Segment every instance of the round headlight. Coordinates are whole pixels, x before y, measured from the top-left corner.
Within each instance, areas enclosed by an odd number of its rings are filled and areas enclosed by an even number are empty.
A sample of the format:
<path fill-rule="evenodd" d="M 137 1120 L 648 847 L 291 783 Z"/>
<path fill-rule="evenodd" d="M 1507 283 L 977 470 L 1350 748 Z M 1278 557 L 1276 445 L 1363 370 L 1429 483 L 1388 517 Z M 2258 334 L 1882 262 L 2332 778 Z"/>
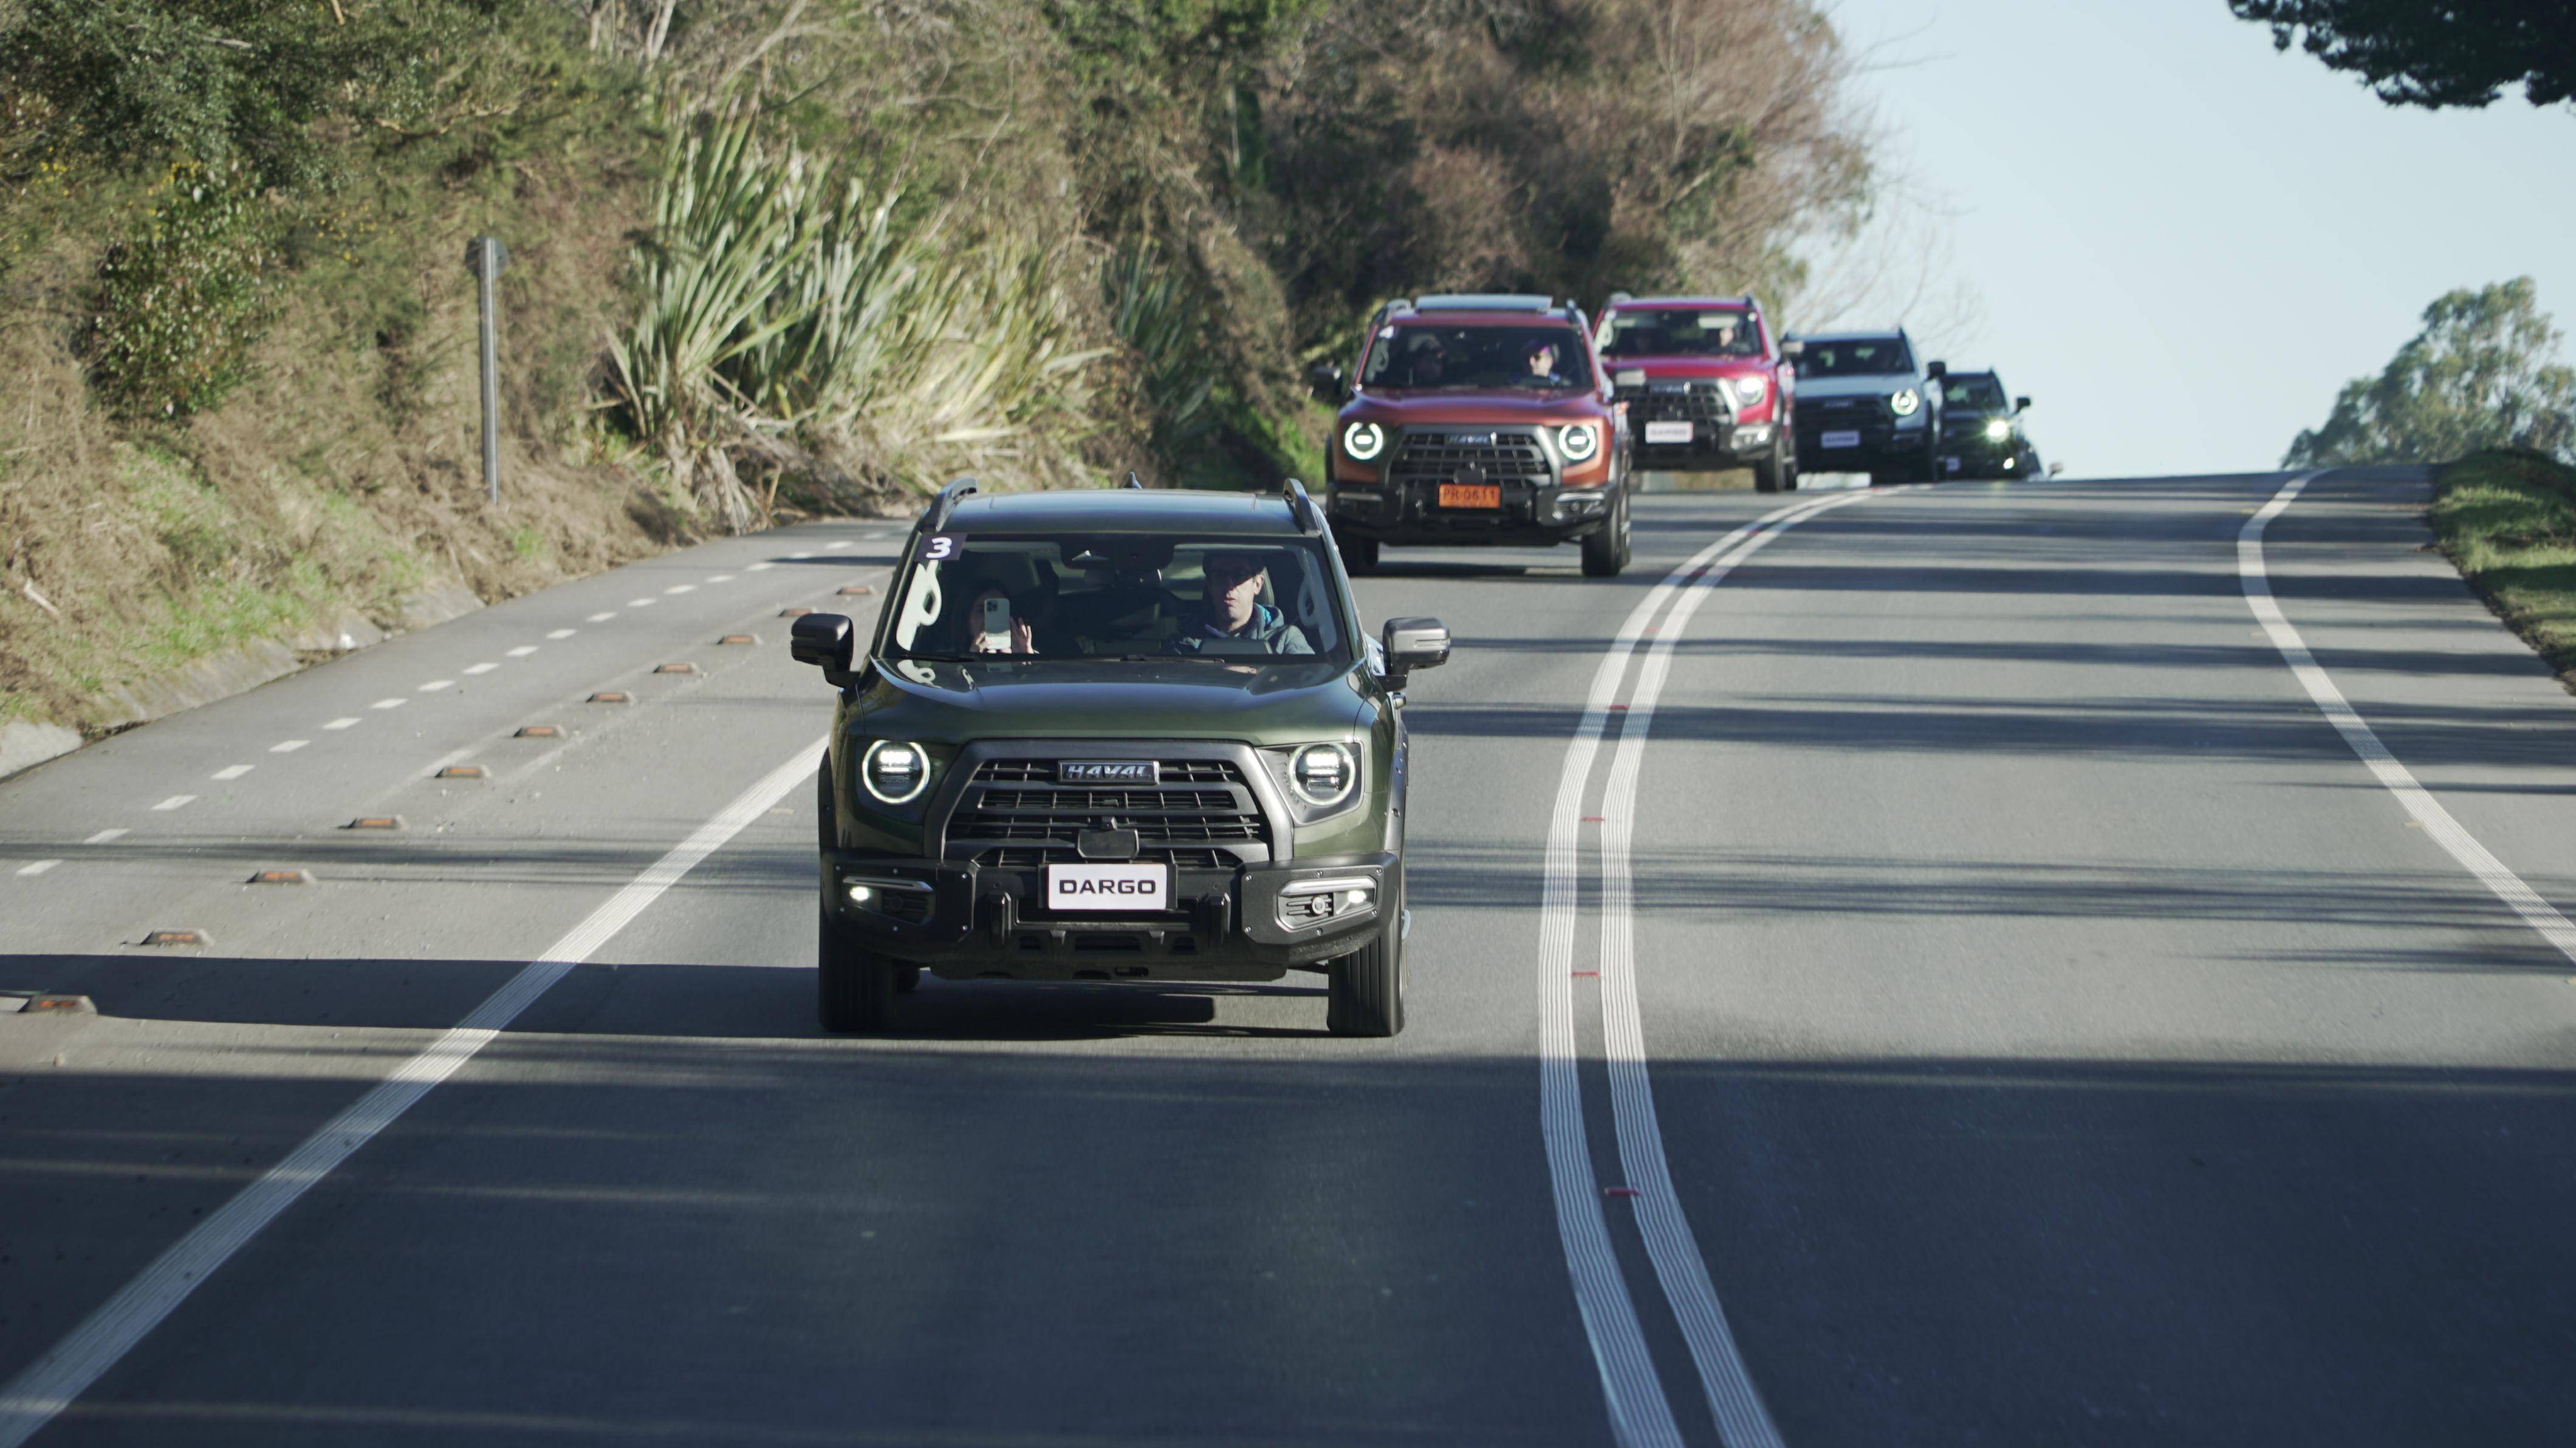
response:
<path fill-rule="evenodd" d="M 1921 397 L 1914 389 L 1906 388 L 1898 391 L 1891 396 L 1890 403 L 1893 412 L 1900 417 L 1912 416 L 1921 405 Z"/>
<path fill-rule="evenodd" d="M 1593 424 L 1570 424 L 1559 429 L 1558 439 L 1561 450 L 1568 461 L 1581 462 L 1591 458 L 1598 449 L 1598 435 Z"/>
<path fill-rule="evenodd" d="M 1732 379 L 1730 385 L 1740 407 L 1749 408 L 1760 405 L 1766 396 L 1767 386 L 1764 378 L 1757 376 L 1746 376 Z"/>
<path fill-rule="evenodd" d="M 860 766 L 861 782 L 870 795 L 887 805 L 900 805 L 918 797 L 928 785 L 928 757 L 919 745 L 904 741 L 878 740 L 865 751 Z"/>
<path fill-rule="evenodd" d="M 1999 441 L 2008 437 L 2011 430 L 2009 421 L 1999 418 L 1987 421 L 1984 426 L 1984 433 L 1987 438 Z"/>
<path fill-rule="evenodd" d="M 1336 743 L 1321 743 L 1307 746 L 1296 753 L 1291 760 L 1290 777 L 1293 788 L 1307 804 L 1328 807 L 1348 797 L 1356 785 L 1358 776 L 1354 756 L 1346 746 Z"/>
<path fill-rule="evenodd" d="M 1385 432 L 1375 423 L 1360 421 L 1349 424 L 1342 435 L 1342 442 L 1346 456 L 1355 461 L 1364 462 L 1374 459 L 1382 452 L 1385 444 Z"/>

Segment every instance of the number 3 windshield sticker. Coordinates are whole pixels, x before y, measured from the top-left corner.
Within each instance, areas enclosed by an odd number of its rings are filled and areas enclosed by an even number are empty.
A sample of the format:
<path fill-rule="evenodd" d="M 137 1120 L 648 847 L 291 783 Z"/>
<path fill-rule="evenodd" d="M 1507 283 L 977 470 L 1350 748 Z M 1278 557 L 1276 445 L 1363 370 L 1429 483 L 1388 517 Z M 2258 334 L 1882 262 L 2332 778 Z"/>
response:
<path fill-rule="evenodd" d="M 921 562 L 940 562 L 956 557 L 959 553 L 965 540 L 965 535 L 955 534 L 933 534 L 923 538 L 917 556 Z"/>

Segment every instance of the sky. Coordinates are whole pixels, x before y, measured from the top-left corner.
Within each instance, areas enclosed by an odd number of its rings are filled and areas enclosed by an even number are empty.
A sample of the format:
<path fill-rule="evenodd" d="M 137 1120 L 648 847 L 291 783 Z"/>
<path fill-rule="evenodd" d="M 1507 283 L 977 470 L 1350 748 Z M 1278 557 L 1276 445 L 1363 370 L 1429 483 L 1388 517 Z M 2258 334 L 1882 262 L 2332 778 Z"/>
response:
<path fill-rule="evenodd" d="M 1889 137 L 1884 159 L 1907 179 L 1883 234 L 1944 264 L 1970 311 L 1918 299 L 1918 336 L 1955 368 L 1999 368 L 2010 390 L 2035 398 L 2026 422 L 2043 455 L 2080 477 L 2271 469 L 2300 428 L 2321 425 L 2343 383 L 2380 370 L 2442 292 L 2529 275 L 2562 331 L 2576 331 L 2576 108 L 2536 109 L 2512 90 L 2483 111 L 2395 108 L 2299 51 L 2275 53 L 2268 28 L 2232 19 L 2223 0 L 1825 0 L 1846 41 L 1869 56 L 1856 90 Z M 1907 319 L 1791 317 L 1795 328 Z"/>

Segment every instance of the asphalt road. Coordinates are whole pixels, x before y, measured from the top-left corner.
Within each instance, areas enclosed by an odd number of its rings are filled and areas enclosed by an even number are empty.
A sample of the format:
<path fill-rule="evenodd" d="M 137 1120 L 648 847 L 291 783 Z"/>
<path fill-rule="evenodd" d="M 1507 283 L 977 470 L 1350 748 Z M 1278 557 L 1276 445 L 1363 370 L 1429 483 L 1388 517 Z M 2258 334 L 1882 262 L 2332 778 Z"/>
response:
<path fill-rule="evenodd" d="M 1640 503 L 1637 566 L 1612 584 L 1580 579 L 1573 554 L 1391 551 L 1363 611 L 1443 616 L 1460 638 L 1453 663 L 1415 679 L 1409 1030 L 1391 1043 L 1328 1039 L 1319 979 L 1228 990 L 925 983 L 892 1039 L 824 1038 L 813 1024 L 811 788 L 743 800 L 820 740 L 829 694 L 786 656 L 780 610 L 883 578 L 891 528 L 825 524 L 712 545 L 494 608 L 113 739 L 0 785 L 0 988 L 87 993 L 100 1015 L 0 1015 L 0 1387 L 38 1443 L 1661 1443 L 1753 1444 L 2560 1444 L 2576 1419 L 2576 969 L 2361 762 L 2248 610 L 2238 539 L 2286 479 L 2271 474 L 1854 494 L 1705 550 L 1803 498 L 1674 494 Z M 2557 910 L 2576 911 L 2576 705 L 2422 545 L 2420 476 L 2326 474 L 2267 526 L 2271 589 L 2325 676 L 2458 828 Z M 492 1035 L 444 1035 L 546 953 L 583 956 Z M 435 1048 L 449 1073 L 338 1142 L 307 1140 Z M 216 1251 L 207 1225 L 297 1154 L 327 1164 Z M 662 893 L 620 893 L 733 804 L 738 830 Z M 25 1395 L 83 1353 L 95 1376 L 65 1405 Z M 156 930 L 201 931 L 202 947 L 141 945 Z M 1657 589 L 1704 552 L 1718 572 Z"/>

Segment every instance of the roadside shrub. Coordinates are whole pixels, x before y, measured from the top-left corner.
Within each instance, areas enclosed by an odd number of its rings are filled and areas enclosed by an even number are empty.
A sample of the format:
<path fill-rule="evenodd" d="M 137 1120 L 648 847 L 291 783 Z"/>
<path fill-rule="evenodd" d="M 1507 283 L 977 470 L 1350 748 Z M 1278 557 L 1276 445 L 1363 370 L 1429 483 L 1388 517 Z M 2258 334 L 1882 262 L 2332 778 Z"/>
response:
<path fill-rule="evenodd" d="M 112 411 L 129 418 L 180 417 L 212 409 L 250 374 L 252 353 L 273 313 L 270 271 L 277 261 L 267 216 L 239 172 L 187 164 L 173 168 L 156 205 L 127 238 L 111 246 L 101 262 L 85 348 L 95 385 Z"/>

